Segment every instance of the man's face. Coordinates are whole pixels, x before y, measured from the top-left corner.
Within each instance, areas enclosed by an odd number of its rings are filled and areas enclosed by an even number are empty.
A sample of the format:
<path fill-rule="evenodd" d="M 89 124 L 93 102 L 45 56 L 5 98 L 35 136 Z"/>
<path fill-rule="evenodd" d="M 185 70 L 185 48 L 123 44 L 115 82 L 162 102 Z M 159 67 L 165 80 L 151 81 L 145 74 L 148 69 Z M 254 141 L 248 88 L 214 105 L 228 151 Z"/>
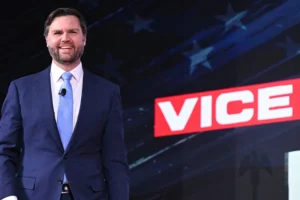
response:
<path fill-rule="evenodd" d="M 71 64 L 79 62 L 82 55 L 84 51 L 84 47 L 86 40 L 86 35 L 83 35 L 81 27 L 78 18 L 74 16 L 62 16 L 54 19 L 53 23 L 49 27 L 49 31 L 46 37 L 46 41 L 50 54 L 55 61 L 59 63 L 64 65 Z"/>

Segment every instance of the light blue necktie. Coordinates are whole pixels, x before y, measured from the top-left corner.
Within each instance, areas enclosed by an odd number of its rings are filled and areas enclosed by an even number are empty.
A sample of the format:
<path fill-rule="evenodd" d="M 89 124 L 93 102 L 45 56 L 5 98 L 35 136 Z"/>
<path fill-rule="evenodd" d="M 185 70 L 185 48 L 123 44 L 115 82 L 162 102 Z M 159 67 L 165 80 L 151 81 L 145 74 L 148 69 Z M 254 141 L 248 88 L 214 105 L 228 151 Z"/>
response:
<path fill-rule="evenodd" d="M 66 93 L 63 95 L 59 95 L 59 104 L 57 116 L 57 124 L 62 143 L 65 150 L 66 150 L 67 146 L 72 135 L 73 129 L 73 94 L 72 87 L 70 81 L 72 77 L 72 75 L 70 72 L 66 72 L 62 74 L 62 78 L 64 81 L 60 90 L 61 92 L 64 87 L 66 89 Z M 66 181 L 66 177 L 64 174 L 64 182 Z"/>

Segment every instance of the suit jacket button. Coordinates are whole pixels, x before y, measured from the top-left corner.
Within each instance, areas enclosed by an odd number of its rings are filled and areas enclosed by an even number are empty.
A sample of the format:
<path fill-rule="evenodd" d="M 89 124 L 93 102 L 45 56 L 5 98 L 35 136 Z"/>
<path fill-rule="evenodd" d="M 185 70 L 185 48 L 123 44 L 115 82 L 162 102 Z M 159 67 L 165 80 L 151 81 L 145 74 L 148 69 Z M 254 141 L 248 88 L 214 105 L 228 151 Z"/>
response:
<path fill-rule="evenodd" d="M 60 184 L 63 184 L 63 181 L 62 180 L 58 180 L 59 185 Z"/>

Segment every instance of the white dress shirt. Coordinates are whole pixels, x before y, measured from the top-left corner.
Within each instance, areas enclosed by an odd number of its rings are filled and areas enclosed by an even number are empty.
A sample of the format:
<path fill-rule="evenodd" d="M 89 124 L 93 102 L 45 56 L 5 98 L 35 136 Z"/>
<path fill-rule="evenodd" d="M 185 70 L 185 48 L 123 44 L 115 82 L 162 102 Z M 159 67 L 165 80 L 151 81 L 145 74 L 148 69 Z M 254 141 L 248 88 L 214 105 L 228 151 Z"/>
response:
<path fill-rule="evenodd" d="M 82 93 L 83 79 L 83 73 L 82 64 L 80 63 L 77 67 L 70 71 L 71 72 L 73 76 L 70 81 L 72 86 L 73 92 L 73 130 L 74 130 L 79 112 L 81 100 Z M 63 85 L 63 80 L 61 76 L 65 71 L 57 66 L 53 63 L 52 63 L 50 71 L 51 88 L 52 94 L 53 107 L 56 121 L 57 121 L 57 113 L 59 102 L 59 93 L 62 83 Z M 1 200 L 18 200 L 17 197 L 13 196 L 9 196 Z"/>
<path fill-rule="evenodd" d="M 71 78 L 71 82 L 73 93 L 73 131 L 74 129 L 76 124 L 80 106 L 82 93 L 83 79 L 83 71 L 81 63 L 77 66 L 77 67 L 70 71 L 72 73 L 73 77 Z M 61 76 L 65 71 L 53 64 L 52 64 L 51 68 L 51 72 L 50 74 L 51 80 L 52 98 L 54 111 L 55 115 L 55 119 L 57 120 L 57 113 L 59 102 L 59 93 L 62 83 L 63 85 L 63 80 Z"/>

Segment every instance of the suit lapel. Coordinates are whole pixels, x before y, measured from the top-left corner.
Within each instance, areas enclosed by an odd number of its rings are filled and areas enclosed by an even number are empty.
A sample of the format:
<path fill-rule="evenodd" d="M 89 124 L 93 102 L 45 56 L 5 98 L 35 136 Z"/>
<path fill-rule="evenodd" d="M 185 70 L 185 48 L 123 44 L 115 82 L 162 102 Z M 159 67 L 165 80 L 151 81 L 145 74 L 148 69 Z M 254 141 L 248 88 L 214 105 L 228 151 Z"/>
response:
<path fill-rule="evenodd" d="M 51 87 L 50 74 L 50 68 L 49 66 L 46 70 L 42 71 L 38 79 L 37 80 L 37 85 L 38 89 L 37 90 L 36 97 L 40 99 L 40 105 L 41 114 L 44 115 L 42 118 L 48 130 L 58 147 L 62 152 L 64 151 L 62 143 L 60 137 L 55 119 L 53 106 L 52 97 Z"/>
<path fill-rule="evenodd" d="M 94 105 L 96 104 L 96 99 L 94 103 L 93 100 L 97 98 L 91 98 L 95 93 L 94 89 L 95 87 L 96 82 L 93 78 L 93 77 L 90 73 L 90 72 L 84 69 L 83 81 L 82 94 L 80 108 L 76 125 L 72 136 L 66 150 L 66 153 L 72 148 L 83 134 L 84 130 L 86 130 L 85 126 L 89 124 L 89 117 L 92 115 L 89 113 L 93 113 L 94 109 Z"/>

